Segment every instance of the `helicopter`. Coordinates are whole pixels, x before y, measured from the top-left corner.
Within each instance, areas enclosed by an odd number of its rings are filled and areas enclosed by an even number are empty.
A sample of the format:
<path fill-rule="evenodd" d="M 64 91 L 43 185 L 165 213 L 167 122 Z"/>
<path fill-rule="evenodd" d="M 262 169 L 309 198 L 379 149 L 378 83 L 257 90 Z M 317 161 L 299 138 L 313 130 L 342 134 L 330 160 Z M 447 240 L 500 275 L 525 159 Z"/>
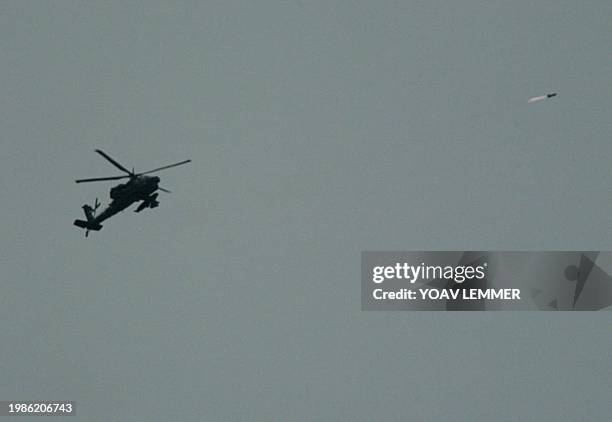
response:
<path fill-rule="evenodd" d="M 134 212 L 140 212 L 146 208 L 156 208 L 159 204 L 157 190 L 168 193 L 171 192 L 159 186 L 160 178 L 156 176 L 147 176 L 151 173 L 192 162 L 190 159 L 144 172 L 136 173 L 133 168 L 131 172 L 107 154 L 101 150 L 97 149 L 95 151 L 120 170 L 128 174 L 125 175 L 97 178 L 79 179 L 75 183 L 128 179 L 126 183 L 120 184 L 110 189 L 110 197 L 112 201 L 100 214 L 96 216 L 96 212 L 100 205 L 97 198 L 96 199 L 93 207 L 86 204 L 82 206 L 86 220 L 76 219 L 73 224 L 86 230 L 85 236 L 87 237 L 90 231 L 98 231 L 103 227 L 101 223 L 135 203 L 142 200 Z"/>

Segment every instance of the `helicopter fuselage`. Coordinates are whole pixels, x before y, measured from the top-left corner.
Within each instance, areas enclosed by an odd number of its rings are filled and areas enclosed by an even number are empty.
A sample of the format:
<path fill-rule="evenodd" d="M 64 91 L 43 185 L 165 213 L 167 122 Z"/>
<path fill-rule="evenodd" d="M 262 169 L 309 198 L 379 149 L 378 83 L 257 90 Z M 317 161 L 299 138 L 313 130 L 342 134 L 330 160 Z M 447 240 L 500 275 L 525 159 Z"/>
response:
<path fill-rule="evenodd" d="M 111 188 L 110 195 L 112 201 L 105 210 L 95 217 L 95 220 L 98 224 L 116 214 L 122 211 L 134 203 L 140 201 L 150 202 L 155 201 L 156 195 L 151 195 L 158 189 L 159 177 L 142 175 L 134 178 L 126 183 Z"/>
<path fill-rule="evenodd" d="M 158 189 L 160 178 L 155 176 L 151 176 L 141 175 L 129 180 L 127 183 L 117 185 L 110 190 L 110 197 L 114 200 L 127 200 L 133 198 L 133 202 L 144 199 L 156 190 Z"/>
<path fill-rule="evenodd" d="M 111 188 L 110 195 L 112 202 L 99 214 L 94 216 L 96 210 L 88 205 L 84 205 L 83 208 L 87 217 L 87 221 L 79 220 L 75 221 L 75 225 L 91 230 L 97 231 L 102 228 L 101 223 L 116 214 L 124 210 L 136 202 L 142 201 L 136 211 L 139 212 L 146 208 L 153 208 L 159 205 L 157 198 L 158 194 L 154 192 L 158 189 L 159 177 L 153 176 L 140 175 L 131 179 L 126 183 Z"/>

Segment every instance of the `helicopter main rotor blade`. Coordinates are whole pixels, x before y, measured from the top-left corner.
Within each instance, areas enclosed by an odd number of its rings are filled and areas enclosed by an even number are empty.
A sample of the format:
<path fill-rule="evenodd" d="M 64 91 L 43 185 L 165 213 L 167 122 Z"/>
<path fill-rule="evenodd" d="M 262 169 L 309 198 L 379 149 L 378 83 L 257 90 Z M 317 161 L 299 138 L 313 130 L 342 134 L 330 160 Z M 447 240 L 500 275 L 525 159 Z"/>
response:
<path fill-rule="evenodd" d="M 133 173 L 128 170 L 108 155 L 104 152 L 102 150 L 96 149 L 95 151 L 106 159 L 119 169 L 131 175 L 135 174 Z"/>
<path fill-rule="evenodd" d="M 74 181 L 77 183 L 100 181 L 117 180 L 131 177 L 131 175 L 127 175 L 123 176 L 105 177 L 100 178 L 96 178 L 80 179 Z"/>
<path fill-rule="evenodd" d="M 139 175 L 143 175 L 148 174 L 159 171 L 165 169 L 169 168 L 174 167 L 188 163 L 192 161 L 193 160 L 189 159 L 177 163 L 165 166 L 151 170 L 145 172 L 139 173 L 137 174 Z"/>

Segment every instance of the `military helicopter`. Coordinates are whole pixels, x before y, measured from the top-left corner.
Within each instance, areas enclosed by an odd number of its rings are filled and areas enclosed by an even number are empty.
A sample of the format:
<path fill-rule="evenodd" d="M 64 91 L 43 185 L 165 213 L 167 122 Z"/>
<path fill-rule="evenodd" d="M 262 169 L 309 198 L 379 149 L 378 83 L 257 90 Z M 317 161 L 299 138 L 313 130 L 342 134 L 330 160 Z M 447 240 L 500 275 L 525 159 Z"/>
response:
<path fill-rule="evenodd" d="M 120 170 L 128 174 L 124 175 L 108 177 L 81 179 L 75 181 L 79 183 L 125 179 L 129 178 L 129 181 L 111 188 L 110 193 L 111 203 L 100 214 L 96 216 L 96 211 L 100 205 L 97 198 L 96 199 L 93 207 L 86 204 L 82 207 L 85 214 L 86 220 L 75 220 L 74 225 L 87 230 L 85 236 L 87 237 L 90 230 L 99 231 L 102 227 L 101 222 L 122 211 L 134 203 L 142 201 L 134 211 L 139 212 L 146 208 L 156 208 L 159 204 L 157 198 L 158 194 L 154 191 L 159 190 L 167 193 L 171 192 L 159 186 L 160 178 L 156 176 L 146 176 L 151 173 L 192 162 L 190 159 L 144 172 L 136 173 L 128 170 L 104 152 L 102 150 L 96 149 L 95 151 Z"/>

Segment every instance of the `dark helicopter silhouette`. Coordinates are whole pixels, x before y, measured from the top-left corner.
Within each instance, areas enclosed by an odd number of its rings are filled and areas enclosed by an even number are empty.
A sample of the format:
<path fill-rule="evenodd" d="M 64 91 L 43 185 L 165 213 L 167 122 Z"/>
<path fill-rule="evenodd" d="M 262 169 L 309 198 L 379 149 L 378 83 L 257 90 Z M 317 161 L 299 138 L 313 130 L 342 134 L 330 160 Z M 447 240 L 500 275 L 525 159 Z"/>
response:
<path fill-rule="evenodd" d="M 86 238 L 90 230 L 99 231 L 102 227 L 101 222 L 124 210 L 135 202 L 142 201 L 134 212 L 139 212 L 146 208 L 155 208 L 160 204 L 157 200 L 158 193 L 154 191 L 159 190 L 167 193 L 171 192 L 159 186 L 160 178 L 156 176 L 146 176 L 148 174 L 162 170 L 191 162 L 190 159 L 144 172 L 140 173 L 136 173 L 128 170 L 101 150 L 97 149 L 95 151 L 102 156 L 116 167 L 126 173 L 126 175 L 109 177 L 82 179 L 76 180 L 77 183 L 125 179 L 129 177 L 129 181 L 111 188 L 110 193 L 111 202 L 106 209 L 96 216 L 96 211 L 100 205 L 96 197 L 94 208 L 86 204 L 82 207 L 86 216 L 86 220 L 75 220 L 73 224 L 86 230 Z"/>

